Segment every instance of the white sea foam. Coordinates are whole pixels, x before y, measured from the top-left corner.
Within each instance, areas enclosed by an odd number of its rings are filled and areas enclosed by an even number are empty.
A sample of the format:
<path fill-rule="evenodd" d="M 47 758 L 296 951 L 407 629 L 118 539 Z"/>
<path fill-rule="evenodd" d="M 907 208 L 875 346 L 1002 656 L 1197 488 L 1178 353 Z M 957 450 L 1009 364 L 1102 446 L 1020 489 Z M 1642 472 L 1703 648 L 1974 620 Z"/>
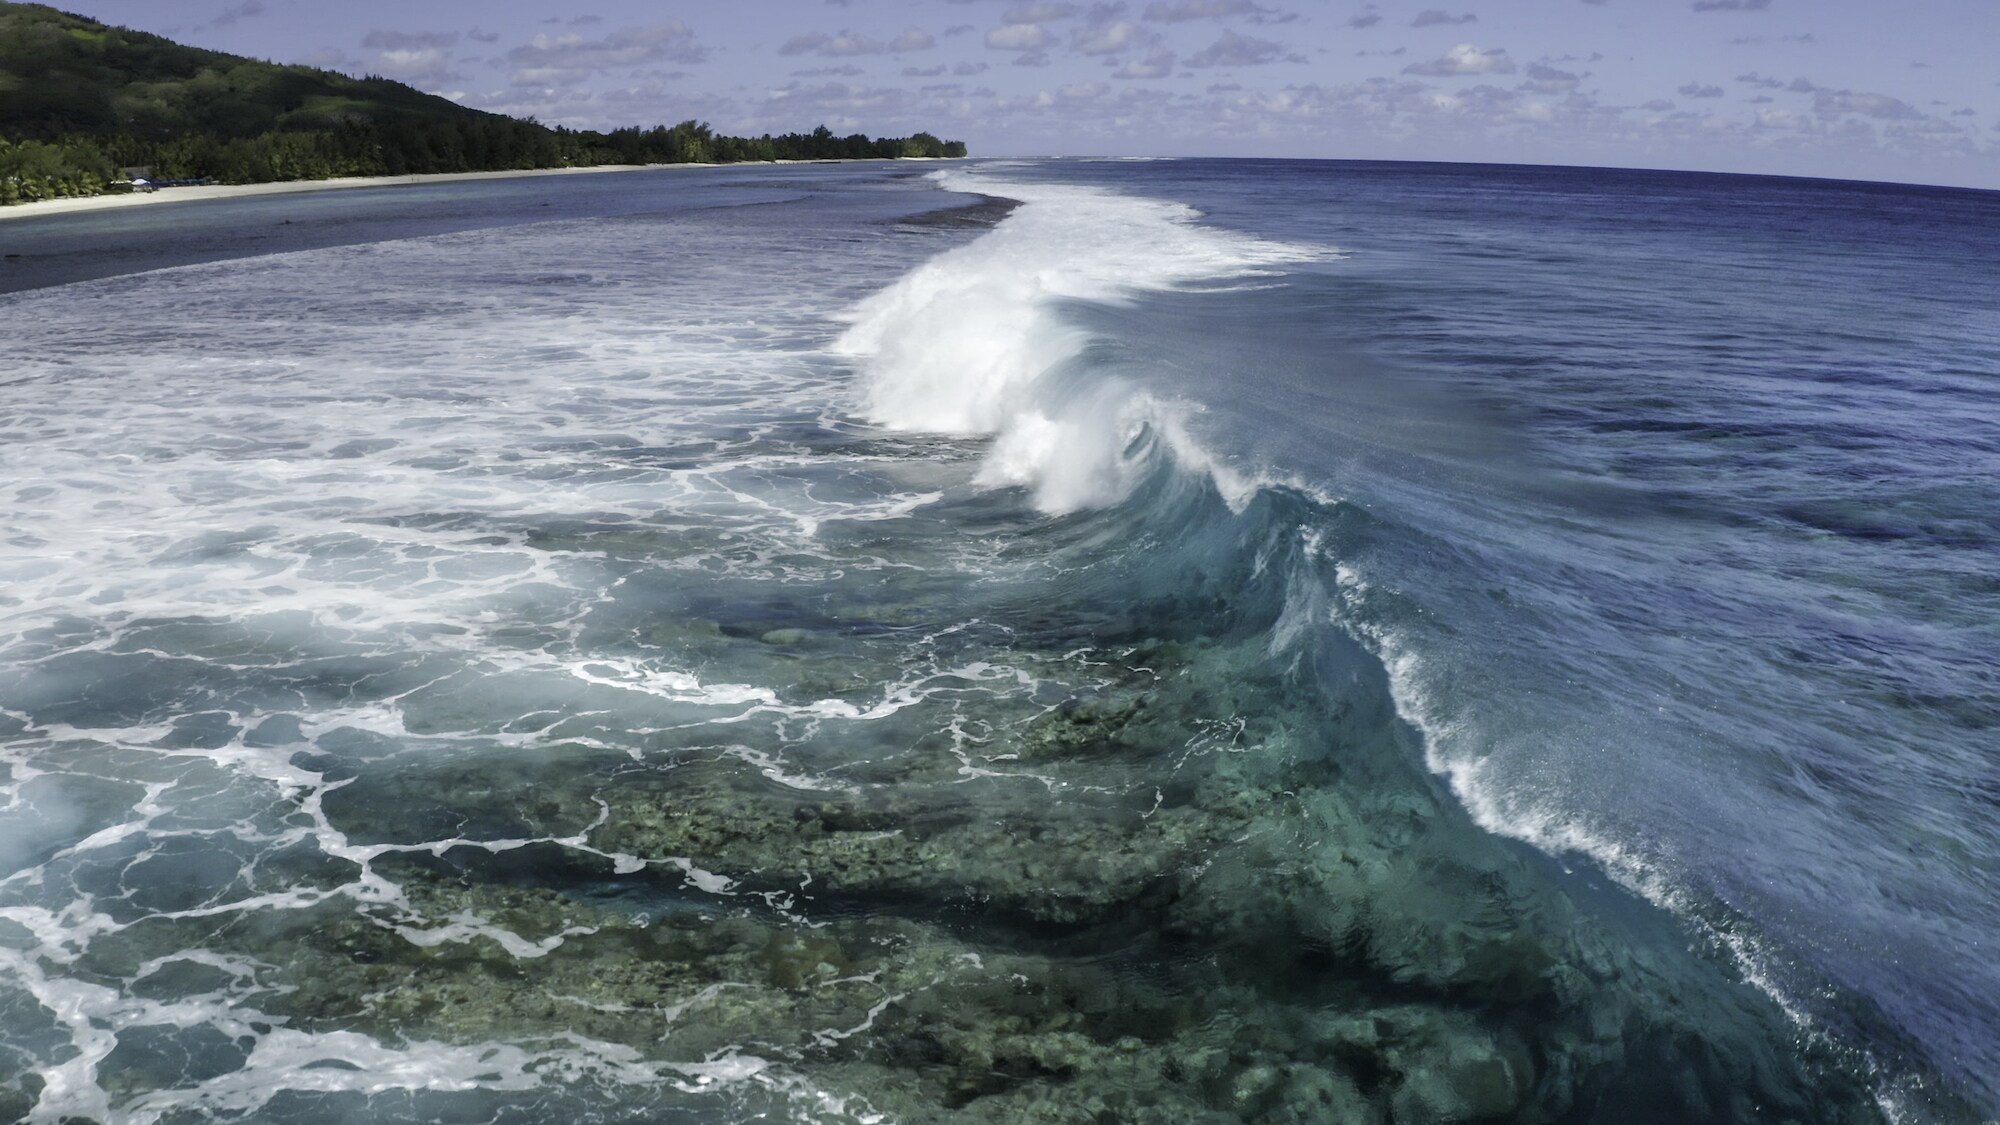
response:
<path fill-rule="evenodd" d="M 1009 670 L 939 661 L 856 697 L 792 699 L 771 684 L 690 666 L 669 634 L 642 659 L 585 643 L 583 618 L 619 593 L 625 550 L 695 591 L 720 578 L 775 585 L 913 565 L 826 547 L 828 523 L 897 520 L 937 497 L 934 482 L 907 488 L 850 448 L 823 453 L 793 432 L 829 428 L 836 364 L 809 350 L 827 331 L 794 294 L 821 287 L 815 256 L 800 256 L 794 276 L 744 277 L 712 224 L 669 271 L 632 232 L 588 226 L 469 234 L 200 266 L 1 299 L 11 364 L 0 432 L 0 674 L 10 693 L 0 724 L 0 992 L 37 1029 L 38 1121 L 252 1114 L 277 1092 L 499 1092 L 619 1082 L 727 1097 L 730 1086 L 762 1087 L 828 1114 L 866 1115 L 783 1065 L 733 1051 L 685 1064 L 585 1042 L 450 1045 L 293 1028 L 259 1010 L 259 972 L 196 947 L 150 960 L 140 977 L 173 960 L 205 965 L 233 981 L 207 994 L 152 1001 L 70 970 L 103 941 L 137 923 L 261 917 L 350 908 L 415 946 L 481 945 L 534 961 L 590 931 L 526 932 L 470 909 L 419 909 L 379 861 L 397 854 L 560 846 L 627 874 L 658 866 L 699 895 L 736 896 L 736 877 L 683 858 L 630 856 L 592 843 L 599 821 L 532 833 L 371 842 L 343 831 L 330 799 L 354 782 L 321 775 L 312 753 L 347 738 L 419 762 L 427 755 L 601 748 L 644 757 L 649 736 L 677 725 L 717 727 L 717 758 L 740 736 L 757 740 L 752 767 L 787 785 L 844 788 L 787 756 L 822 724 L 883 721 L 935 695 L 1032 690 Z M 114 1096 L 99 1073 L 126 1031 L 154 1026 L 216 1031 L 253 1047 L 239 1068 L 182 1086 Z M 149 877 L 146 864 L 184 844 L 241 864 L 182 901 Z M 507 283 L 539 258 L 621 276 L 587 291 Z M 318 856 L 329 878 L 292 883 L 259 863 L 281 852 Z M 151 698 L 100 699 L 165 668 L 174 686 Z M 340 687 L 320 693 L 316 666 L 353 661 Z M 448 719 L 414 720 L 427 695 L 451 700 Z M 404 680 L 356 691 L 367 665 Z M 203 714 L 214 721 L 204 737 L 175 741 Z"/>
<path fill-rule="evenodd" d="M 892 428 L 994 436 L 994 443 L 978 479 L 987 485 L 1029 487 L 1039 508 L 1054 514 L 1113 503 L 1126 496 L 1145 470 L 1138 439 L 1151 432 L 1201 469 L 1216 469 L 1215 459 L 1200 452 L 1179 421 L 1180 409 L 1114 379 L 1063 380 L 1064 371 L 1082 360 L 1091 337 L 1064 315 L 1064 302 L 1125 303 L 1140 294 L 1259 274 L 1283 263 L 1324 256 L 1324 250 L 1264 240 L 1202 224 L 1192 207 L 1089 187 L 1012 182 L 973 172 L 948 171 L 931 174 L 946 189 L 1015 198 L 1021 206 L 978 240 L 931 259 L 845 314 L 849 326 L 833 349 L 856 360 L 862 372 L 857 396 L 863 414 Z"/>

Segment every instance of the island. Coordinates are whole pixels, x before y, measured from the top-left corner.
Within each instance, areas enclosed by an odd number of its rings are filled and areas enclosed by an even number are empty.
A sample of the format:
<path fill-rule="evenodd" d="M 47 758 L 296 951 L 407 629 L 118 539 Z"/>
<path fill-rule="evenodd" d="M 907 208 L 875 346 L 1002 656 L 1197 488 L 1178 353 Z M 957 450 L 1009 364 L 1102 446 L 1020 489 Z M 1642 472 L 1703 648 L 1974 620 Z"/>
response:
<path fill-rule="evenodd" d="M 37 4 L 0 4 L 0 205 L 81 197 L 175 183 L 251 184 L 367 176 L 399 176 L 630 165 L 844 159 L 959 158 L 967 146 L 922 131 L 906 137 L 838 136 L 823 125 L 809 132 L 743 137 L 724 135 L 696 120 L 604 132 L 566 128 L 474 109 L 380 76 L 356 77 L 306 66 L 284 65 L 187 46 L 156 35 L 113 26 Z"/>

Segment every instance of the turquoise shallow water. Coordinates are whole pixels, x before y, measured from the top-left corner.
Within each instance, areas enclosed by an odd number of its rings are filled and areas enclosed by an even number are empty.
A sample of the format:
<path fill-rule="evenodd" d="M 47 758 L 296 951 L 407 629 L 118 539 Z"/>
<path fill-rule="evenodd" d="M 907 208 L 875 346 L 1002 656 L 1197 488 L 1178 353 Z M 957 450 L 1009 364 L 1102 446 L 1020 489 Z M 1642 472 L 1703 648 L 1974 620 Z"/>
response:
<path fill-rule="evenodd" d="M 5 379 L 0 600 L 0 1100 L 31 1120 L 794 1120 L 1973 1121 L 1992 1102 L 1995 614 L 1992 550 L 1995 202 L 1977 193 L 1640 173 L 1341 164 L 981 163 L 928 178 L 861 167 L 598 178 L 546 216 L 534 182 L 295 198 L 287 251 L 12 293 L 0 307 L 20 360 Z M 56 257 L 110 237 L 76 223 L 0 229 Z"/>

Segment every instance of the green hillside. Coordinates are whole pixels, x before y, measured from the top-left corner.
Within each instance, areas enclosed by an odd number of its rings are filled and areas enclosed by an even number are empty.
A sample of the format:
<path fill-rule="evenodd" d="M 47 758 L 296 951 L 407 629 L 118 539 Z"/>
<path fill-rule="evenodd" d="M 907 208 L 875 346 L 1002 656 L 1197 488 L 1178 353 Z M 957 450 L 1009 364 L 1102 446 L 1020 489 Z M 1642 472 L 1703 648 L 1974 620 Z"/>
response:
<path fill-rule="evenodd" d="M 360 78 L 302 66 L 287 66 L 196 48 L 34 4 L 0 2 L 0 204 L 101 193 L 117 179 L 119 167 L 147 166 L 155 179 L 208 179 L 231 184 L 345 176 L 541 168 L 603 164 L 964 155 L 964 146 L 922 133 L 906 138 L 836 137 L 827 130 L 752 138 L 720 136 L 700 122 L 600 132 L 561 129 L 472 109 L 381 77 Z"/>
<path fill-rule="evenodd" d="M 274 130 L 295 131 L 331 129 L 350 122 L 440 124 L 492 116 L 383 78 L 361 79 L 301 66 L 286 66 L 185 46 L 155 35 L 107 25 L 38 4 L 0 3 L 0 136 L 47 141 L 73 135 L 107 137 L 121 134 L 158 140 L 202 132 L 225 140 L 251 137 Z"/>

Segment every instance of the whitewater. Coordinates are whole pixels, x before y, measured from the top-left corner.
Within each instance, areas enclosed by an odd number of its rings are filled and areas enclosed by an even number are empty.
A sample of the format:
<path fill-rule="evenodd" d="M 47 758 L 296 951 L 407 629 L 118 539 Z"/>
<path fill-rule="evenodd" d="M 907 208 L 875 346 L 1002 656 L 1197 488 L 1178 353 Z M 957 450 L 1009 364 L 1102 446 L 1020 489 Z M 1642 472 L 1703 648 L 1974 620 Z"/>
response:
<path fill-rule="evenodd" d="M 0 467 L 0 1107 L 25 1120 L 924 1121 L 1982 1121 L 2000 1104 L 1992 734 L 2000 710 L 2000 588 L 1993 567 L 2000 326 L 1990 307 L 2000 203 L 1989 193 L 1656 173 L 1333 162 L 986 162 L 927 175 L 858 166 L 503 182 L 204 204 L 11 223 Z M 97 242 L 140 247 L 90 281 L 60 272 Z M 197 229 L 228 259 L 149 269 Z M 228 239 L 285 220 L 283 253 Z"/>

